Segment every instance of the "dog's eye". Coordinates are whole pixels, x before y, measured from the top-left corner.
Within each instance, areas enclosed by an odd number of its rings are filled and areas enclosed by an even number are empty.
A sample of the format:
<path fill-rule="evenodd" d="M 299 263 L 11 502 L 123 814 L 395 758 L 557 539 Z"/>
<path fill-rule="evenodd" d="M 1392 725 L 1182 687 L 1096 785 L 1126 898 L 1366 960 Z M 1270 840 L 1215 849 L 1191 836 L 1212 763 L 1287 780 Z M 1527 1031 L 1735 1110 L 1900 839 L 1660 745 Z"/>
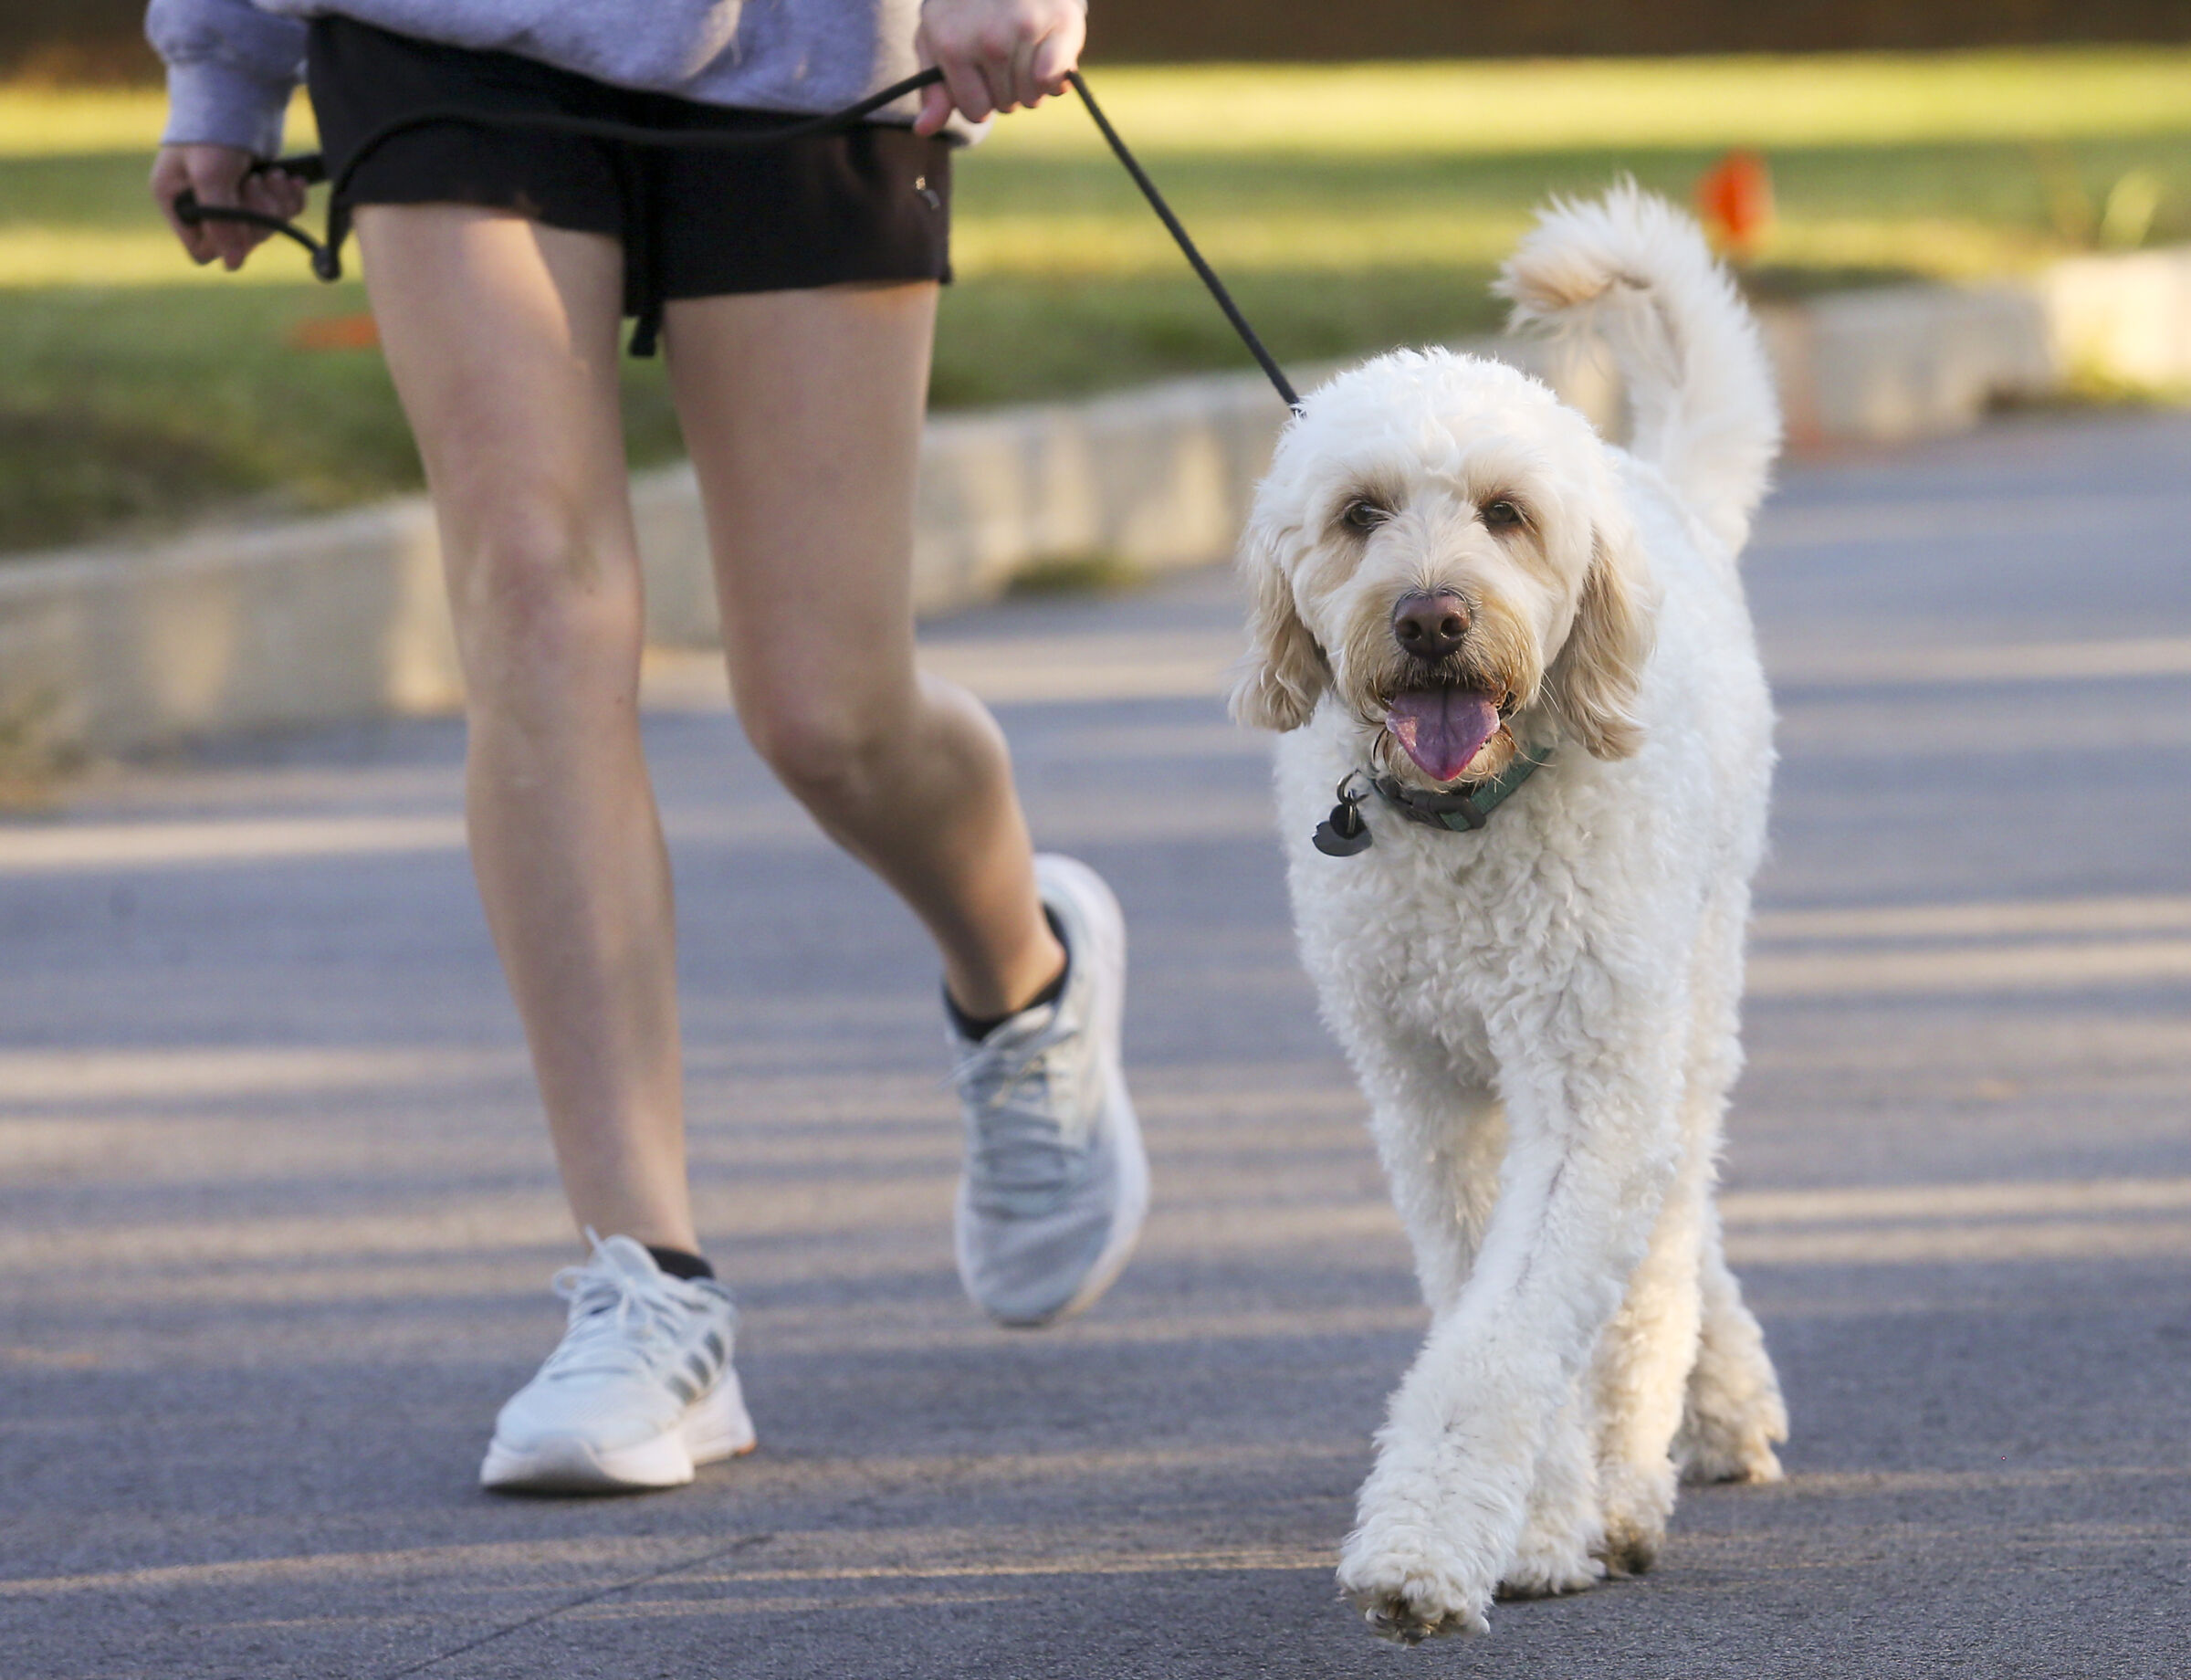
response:
<path fill-rule="evenodd" d="M 1525 517 L 1518 505 L 1511 499 L 1501 498 L 1486 502 L 1480 509 L 1481 516 L 1488 528 L 1494 530 L 1511 529 L 1525 524 Z"/>
<path fill-rule="evenodd" d="M 1349 502 L 1341 512 L 1341 522 L 1353 530 L 1367 533 L 1392 519 L 1392 509 L 1363 497 Z"/>

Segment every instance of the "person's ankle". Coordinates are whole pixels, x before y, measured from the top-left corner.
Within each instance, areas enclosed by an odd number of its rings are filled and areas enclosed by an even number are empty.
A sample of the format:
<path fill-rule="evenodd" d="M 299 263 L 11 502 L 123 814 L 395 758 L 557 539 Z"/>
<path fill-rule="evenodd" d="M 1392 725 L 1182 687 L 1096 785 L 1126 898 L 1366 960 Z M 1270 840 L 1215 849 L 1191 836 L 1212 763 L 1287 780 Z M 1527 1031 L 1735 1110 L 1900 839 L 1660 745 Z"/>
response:
<path fill-rule="evenodd" d="M 1057 965 L 1050 979 L 1037 991 L 1017 1005 L 992 1015 L 979 1015 L 964 1007 L 952 993 L 948 982 L 942 989 L 943 1003 L 953 1028 L 969 1042 L 979 1042 L 1012 1017 L 1056 1001 L 1062 995 L 1071 971 L 1070 955 L 1055 916 L 1045 906 L 1044 918 L 1056 950 Z"/>
<path fill-rule="evenodd" d="M 716 1276 L 712 1264 L 697 1251 L 653 1244 L 642 1244 L 661 1272 L 683 1281 L 700 1279 L 713 1280 Z"/>

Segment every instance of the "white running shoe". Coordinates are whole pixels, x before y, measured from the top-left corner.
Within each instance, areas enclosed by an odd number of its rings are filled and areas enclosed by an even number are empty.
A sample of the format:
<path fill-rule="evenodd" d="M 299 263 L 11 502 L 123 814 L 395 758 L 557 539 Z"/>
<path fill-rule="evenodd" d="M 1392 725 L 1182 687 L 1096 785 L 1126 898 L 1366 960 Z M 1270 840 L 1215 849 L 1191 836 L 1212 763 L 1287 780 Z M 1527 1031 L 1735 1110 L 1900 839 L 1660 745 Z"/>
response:
<path fill-rule="evenodd" d="M 1148 1201 L 1148 1169 L 1119 1059 L 1125 968 L 1125 924 L 1116 899 L 1096 872 L 1074 859 L 1043 855 L 1036 859 L 1037 887 L 1068 951 L 1068 971 L 1061 997 L 1012 1016 L 977 1043 L 951 1034 L 959 1057 L 955 1076 L 967 1122 L 967 1154 L 958 1197 L 955 1234 L 958 1268 L 968 1294 L 999 1323 L 1035 1328 L 1070 1317 L 1098 1298 L 1124 1267 L 1141 1229 Z"/>
<path fill-rule="evenodd" d="M 623 1234 L 603 1240 L 589 1230 L 594 1251 L 589 1264 L 559 1270 L 552 1286 L 571 1303 L 565 1336 L 533 1378 L 503 1406 L 479 1475 L 489 1489 L 548 1493 L 605 1493 L 677 1486 L 694 1480 L 695 1466 L 751 1451 L 756 1440 L 731 1361 L 736 1315 L 728 1291 L 710 1279 L 680 1280 L 662 1272 L 643 1245 Z"/>

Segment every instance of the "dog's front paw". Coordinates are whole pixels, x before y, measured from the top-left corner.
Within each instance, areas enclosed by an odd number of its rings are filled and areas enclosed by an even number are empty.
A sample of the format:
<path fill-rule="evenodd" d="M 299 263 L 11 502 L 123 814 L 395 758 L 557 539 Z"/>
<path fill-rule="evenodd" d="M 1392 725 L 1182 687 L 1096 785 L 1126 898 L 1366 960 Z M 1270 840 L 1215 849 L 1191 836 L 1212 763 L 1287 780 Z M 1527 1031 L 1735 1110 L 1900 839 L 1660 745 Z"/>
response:
<path fill-rule="evenodd" d="M 1337 1580 L 1342 1591 L 1376 1633 L 1411 1646 L 1439 1633 L 1488 1632 L 1487 1610 L 1494 1584 L 1493 1572 L 1453 1555 L 1449 1544 L 1422 1525 L 1369 1520 L 1349 1537 L 1342 1553 Z"/>

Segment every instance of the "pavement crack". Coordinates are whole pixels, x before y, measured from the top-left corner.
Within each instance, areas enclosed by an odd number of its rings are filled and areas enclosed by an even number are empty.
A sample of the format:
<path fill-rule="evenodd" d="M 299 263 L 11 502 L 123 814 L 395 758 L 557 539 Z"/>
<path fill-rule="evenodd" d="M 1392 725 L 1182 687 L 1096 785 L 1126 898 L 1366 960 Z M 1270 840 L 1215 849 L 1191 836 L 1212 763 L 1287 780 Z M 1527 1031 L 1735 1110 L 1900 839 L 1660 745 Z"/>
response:
<path fill-rule="evenodd" d="M 375 1680 L 400 1680 L 424 1673 L 447 1662 L 571 1612 L 729 1557 L 769 1542 L 774 1538 L 771 1532 L 741 1537 L 728 1544 L 625 1580 L 609 1584 L 500 1626 L 452 1648 L 383 1674 Z"/>

